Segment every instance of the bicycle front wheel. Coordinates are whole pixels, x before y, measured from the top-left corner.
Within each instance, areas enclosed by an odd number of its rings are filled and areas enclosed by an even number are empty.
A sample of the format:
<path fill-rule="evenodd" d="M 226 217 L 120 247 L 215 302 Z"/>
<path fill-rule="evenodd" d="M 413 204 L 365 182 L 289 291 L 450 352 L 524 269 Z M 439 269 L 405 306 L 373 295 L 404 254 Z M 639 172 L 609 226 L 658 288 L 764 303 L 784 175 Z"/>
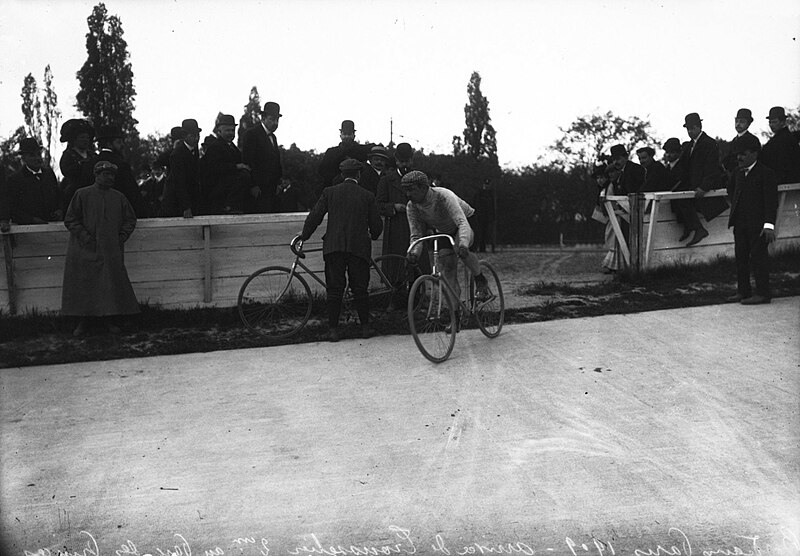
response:
<path fill-rule="evenodd" d="M 498 336 L 502 328 L 504 321 L 504 299 L 502 289 L 498 275 L 492 266 L 485 261 L 480 261 L 480 265 L 482 270 L 482 274 L 486 277 L 490 292 L 490 296 L 487 300 L 479 301 L 475 298 L 475 282 L 473 278 L 470 282 L 470 294 L 473 301 L 473 311 L 478 325 L 483 334 L 490 338 L 494 338 Z"/>
<path fill-rule="evenodd" d="M 441 278 L 429 275 L 422 275 L 414 282 L 411 288 L 407 304 L 409 326 L 416 345 L 420 351 L 426 358 L 435 363 L 445 361 L 451 354 L 454 346 L 458 325 L 453 301 L 444 286 Z"/>
<path fill-rule="evenodd" d="M 310 288 L 303 278 L 286 267 L 268 267 L 257 270 L 247 278 L 240 289 L 238 300 L 238 311 L 243 322 L 248 329 L 274 339 L 287 338 L 297 333 L 309 320 L 312 308 L 312 300 Z"/>

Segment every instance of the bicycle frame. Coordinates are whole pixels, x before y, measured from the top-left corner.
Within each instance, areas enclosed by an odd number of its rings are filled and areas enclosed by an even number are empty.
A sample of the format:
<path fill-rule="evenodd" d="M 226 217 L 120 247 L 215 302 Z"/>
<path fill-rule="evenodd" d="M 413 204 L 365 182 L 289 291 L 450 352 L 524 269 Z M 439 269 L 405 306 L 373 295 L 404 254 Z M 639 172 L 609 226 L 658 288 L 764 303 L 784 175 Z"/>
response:
<path fill-rule="evenodd" d="M 449 243 L 455 254 L 455 243 L 452 237 L 446 234 L 434 234 L 417 239 L 411 243 L 407 251 L 407 255 L 412 251 L 417 244 L 427 241 L 433 240 L 433 259 L 431 275 L 441 279 L 440 284 L 443 284 L 448 293 L 461 309 L 463 317 L 468 317 L 473 313 L 474 307 L 468 306 L 456 293 L 453 287 L 447 279 L 438 268 L 439 248 L 439 239 L 446 239 Z M 439 297 L 437 311 L 441 311 L 441 297 Z M 470 274 L 469 269 L 466 269 L 466 275 Z M 456 271 L 456 279 L 458 279 L 458 268 Z M 464 286 L 468 286 L 468 282 Z"/>

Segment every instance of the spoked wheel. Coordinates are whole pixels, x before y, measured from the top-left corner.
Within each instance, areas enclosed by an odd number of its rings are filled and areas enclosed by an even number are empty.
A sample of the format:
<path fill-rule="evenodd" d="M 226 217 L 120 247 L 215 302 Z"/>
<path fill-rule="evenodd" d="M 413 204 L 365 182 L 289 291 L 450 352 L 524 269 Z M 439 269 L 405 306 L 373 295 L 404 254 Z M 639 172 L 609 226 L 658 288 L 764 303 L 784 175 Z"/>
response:
<path fill-rule="evenodd" d="M 411 332 L 417 347 L 424 356 L 431 361 L 437 363 L 444 361 L 450 356 L 454 346 L 458 325 L 453 301 L 443 285 L 441 278 L 429 275 L 422 275 L 414 282 L 411 288 L 408 301 L 408 319 Z M 418 305 L 415 300 L 420 300 Z"/>
<path fill-rule="evenodd" d="M 470 282 L 470 291 L 471 299 L 474 300 L 473 310 L 477 323 L 483 334 L 490 338 L 494 338 L 498 336 L 502 328 L 504 320 L 504 299 L 501 285 L 497 274 L 493 267 L 485 261 L 480 261 L 480 265 L 484 276 L 486 277 L 491 295 L 488 300 L 482 301 L 475 299 L 476 288 L 474 278 Z"/>
<path fill-rule="evenodd" d="M 303 278 L 284 267 L 267 267 L 256 271 L 247 278 L 240 289 L 238 300 L 238 309 L 240 317 L 247 328 L 253 331 L 275 339 L 287 338 L 295 334 L 308 322 L 312 308 L 312 300 L 310 288 Z"/>
<path fill-rule="evenodd" d="M 371 309 L 383 311 L 394 308 L 401 309 L 405 308 L 410 287 L 419 275 L 419 269 L 408 265 L 405 257 L 394 254 L 388 254 L 374 258 L 375 264 L 388 279 L 389 285 L 384 283 L 375 267 L 371 267 L 371 271 L 369 287 Z"/>

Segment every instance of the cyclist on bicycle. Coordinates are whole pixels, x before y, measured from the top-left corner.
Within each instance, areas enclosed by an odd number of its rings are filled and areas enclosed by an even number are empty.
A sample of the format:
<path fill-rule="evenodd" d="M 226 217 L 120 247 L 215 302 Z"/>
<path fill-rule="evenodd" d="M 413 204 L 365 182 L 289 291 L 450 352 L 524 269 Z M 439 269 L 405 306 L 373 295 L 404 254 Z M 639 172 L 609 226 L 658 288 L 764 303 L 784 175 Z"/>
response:
<path fill-rule="evenodd" d="M 475 210 L 451 191 L 441 187 L 431 188 L 426 174 L 419 171 L 412 171 L 402 176 L 401 185 L 409 200 L 406 212 L 410 228 L 410 243 L 427 235 L 427 230 L 432 228 L 439 233 L 450 235 L 454 240 L 458 254 L 473 275 L 476 285 L 476 297 L 478 301 L 487 301 L 491 296 L 486 278 L 482 273 L 478 259 L 469 249 L 474 239 L 474 234 L 467 220 Z M 460 294 L 457 276 L 457 264 L 454 251 L 449 245 L 439 250 L 444 276 L 459 296 Z M 418 244 L 408 255 L 409 263 L 415 264 L 419 257 L 422 245 Z"/>

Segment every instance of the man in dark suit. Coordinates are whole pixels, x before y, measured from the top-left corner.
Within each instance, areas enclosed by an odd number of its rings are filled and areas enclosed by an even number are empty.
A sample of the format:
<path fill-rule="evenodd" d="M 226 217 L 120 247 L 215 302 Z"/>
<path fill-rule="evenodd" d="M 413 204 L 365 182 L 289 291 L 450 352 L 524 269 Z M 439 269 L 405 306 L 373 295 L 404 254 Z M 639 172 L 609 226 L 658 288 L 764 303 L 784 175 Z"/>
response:
<path fill-rule="evenodd" d="M 685 144 L 682 156 L 685 160 L 684 171 L 678 191 L 694 191 L 695 198 L 677 200 L 674 205 L 678 207 L 684 226 L 684 231 L 679 241 L 683 241 L 693 233 L 692 238 L 686 246 L 693 246 L 709 235 L 696 213 L 700 211 L 708 222 L 723 212 L 729 206 L 723 197 L 703 198 L 708 191 L 720 187 L 724 180 L 717 143 L 702 130 L 702 121 L 698 113 L 691 113 L 686 116 L 684 125 L 691 140 L 689 143 Z"/>
<path fill-rule="evenodd" d="M 377 187 L 381 177 L 387 168 L 389 159 L 387 151 L 383 145 L 375 145 L 370 149 L 366 164 L 364 165 L 360 175 L 359 182 L 361 186 L 375 195 L 377 195 Z"/>
<path fill-rule="evenodd" d="M 768 118 L 770 128 L 774 136 L 764 145 L 760 159 L 762 163 L 775 171 L 777 175 L 778 183 L 800 183 L 800 146 L 786 124 L 787 117 L 783 107 L 772 107 L 769 112 Z"/>
<path fill-rule="evenodd" d="M 97 138 L 100 149 L 95 162 L 104 161 L 109 162 L 117 166 L 117 171 L 112 188 L 122 193 L 133 208 L 138 219 L 144 217 L 146 209 L 130 164 L 123 157 L 124 141 L 124 135 L 117 125 L 105 125 L 98 128 Z M 86 169 L 94 174 L 92 165 L 87 165 Z M 89 183 L 94 183 L 94 178 L 92 174 Z"/>
<path fill-rule="evenodd" d="M 728 226 L 733 227 L 737 273 L 737 294 L 729 299 L 747 305 L 770 303 L 768 244 L 775 240 L 774 230 L 777 213 L 778 198 L 776 173 L 758 160 L 761 149 L 760 141 L 754 136 L 745 138 L 737 144 L 738 168 L 728 186 L 728 194 L 731 199 L 731 208 Z M 750 271 L 755 277 L 755 295 L 751 295 Z"/>
<path fill-rule="evenodd" d="M 363 163 L 366 162 L 372 145 L 362 145 L 355 140 L 355 129 L 353 120 L 345 120 L 341 122 L 340 133 L 341 140 L 339 144 L 326 150 L 320 163 L 318 171 L 322 179 L 322 188 L 328 187 L 339 182 L 342 178 L 339 174 L 339 165 L 344 159 L 351 158 L 357 160 Z"/>
<path fill-rule="evenodd" d="M 281 155 L 279 145 L 274 132 L 278 128 L 280 116 L 280 106 L 274 102 L 266 102 L 262 110 L 262 120 L 260 124 L 250 128 L 244 133 L 242 151 L 243 163 L 250 167 L 252 182 L 248 204 L 244 212 L 253 213 L 274 213 L 277 209 L 276 203 L 277 189 L 281 181 L 282 175 Z"/>
<path fill-rule="evenodd" d="M 753 121 L 751 110 L 744 108 L 740 108 L 737 113 L 734 122 L 735 129 L 737 134 L 731 141 L 729 147 L 729 152 L 723 158 L 722 163 L 726 171 L 730 176 L 738 167 L 737 153 L 738 149 L 737 145 L 745 136 L 754 136 L 747 130 Z"/>
<path fill-rule="evenodd" d="M 353 159 L 347 159 L 340 164 L 339 168 L 345 178 L 342 183 L 324 189 L 318 201 L 307 217 L 300 237 L 304 241 L 310 237 L 328 213 L 327 229 L 323 241 L 329 324 L 328 341 L 339 340 L 338 325 L 344 292 L 349 280 L 349 286 L 353 294 L 353 300 L 361 325 L 363 338 L 371 336 L 373 331 L 369 328 L 369 305 L 368 288 L 370 272 L 371 242 L 379 237 L 383 228 L 373 195 L 358 184 L 359 172 L 363 164 Z"/>
<path fill-rule="evenodd" d="M 636 150 L 641 166 L 645 169 L 645 180 L 643 186 L 638 190 L 642 192 L 669 191 L 673 185 L 669 172 L 660 161 L 655 160 L 655 150 L 651 147 L 644 147 Z"/>
<path fill-rule="evenodd" d="M 162 216 L 171 217 L 182 216 L 186 218 L 191 218 L 200 213 L 199 160 L 198 146 L 201 129 L 195 119 L 185 119 L 182 123 L 183 139 L 176 142 L 174 149 L 170 156 L 169 175 L 164 191 L 162 203 Z"/>
<path fill-rule="evenodd" d="M 42 154 L 43 147 L 34 138 L 23 138 L 19 144 L 19 152 L 24 166 L 9 177 L 6 191 L 0 200 L 0 221 L 12 221 L 17 224 L 42 224 L 63 219 L 62 198 L 57 179 L 52 169 L 43 163 Z"/>
<path fill-rule="evenodd" d="M 249 195 L 252 183 L 250 177 L 250 168 L 242 162 L 242 153 L 233 141 L 235 135 L 236 121 L 232 115 L 219 114 L 214 129 L 215 137 L 208 146 L 201 160 L 201 189 L 205 191 L 207 202 L 207 213 L 212 214 L 242 214 Z"/>
<path fill-rule="evenodd" d="M 624 145 L 620 144 L 611 147 L 610 152 L 610 164 L 614 166 L 621 172 L 616 182 L 617 186 L 615 193 L 618 195 L 626 195 L 638 192 L 644 184 L 645 180 L 645 170 L 640 165 L 630 161 L 628 152 Z"/>

